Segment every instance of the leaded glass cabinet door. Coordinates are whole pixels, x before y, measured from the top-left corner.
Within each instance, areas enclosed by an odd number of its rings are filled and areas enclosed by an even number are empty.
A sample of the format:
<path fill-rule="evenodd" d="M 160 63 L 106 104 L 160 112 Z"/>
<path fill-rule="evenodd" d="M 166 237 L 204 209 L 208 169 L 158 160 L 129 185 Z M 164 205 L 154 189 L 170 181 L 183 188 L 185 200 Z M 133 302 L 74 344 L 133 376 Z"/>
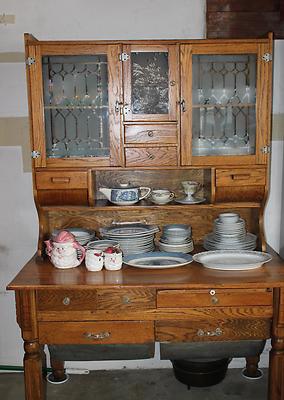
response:
<path fill-rule="evenodd" d="M 259 45 L 249 44 L 243 47 L 236 45 L 227 46 L 221 45 L 216 48 L 208 46 L 189 47 L 183 46 L 182 51 L 182 73 L 183 79 L 182 94 L 184 100 L 185 108 L 182 114 L 182 134 L 187 130 L 191 131 L 190 140 L 182 136 L 183 144 L 190 149 L 190 155 L 183 153 L 183 161 L 185 165 L 189 160 L 194 164 L 213 163 L 260 163 L 264 162 L 262 154 L 267 138 L 267 119 L 263 117 L 262 113 L 266 114 L 267 89 L 268 85 L 265 81 L 267 63 L 262 59 Z"/>
<path fill-rule="evenodd" d="M 179 83 L 178 82 L 178 53 L 176 45 L 148 45 L 124 45 L 122 55 L 126 58 L 123 62 L 124 80 L 124 101 L 122 111 L 125 121 L 177 121 L 177 99 Z"/>
<path fill-rule="evenodd" d="M 116 106 L 121 100 L 121 67 L 118 59 L 120 51 L 120 46 L 116 45 L 103 46 L 99 45 L 82 46 L 78 45 L 46 45 L 37 48 L 35 64 L 29 67 L 31 86 L 32 105 L 37 103 L 37 111 L 41 110 L 43 123 L 37 118 L 38 129 L 34 129 L 34 149 L 38 150 L 40 154 L 37 160 L 36 166 L 46 166 L 100 165 L 104 166 L 111 165 L 117 166 L 122 165 L 122 154 L 120 136 L 120 122 L 121 118 Z M 36 94 L 40 100 L 35 99 Z"/>

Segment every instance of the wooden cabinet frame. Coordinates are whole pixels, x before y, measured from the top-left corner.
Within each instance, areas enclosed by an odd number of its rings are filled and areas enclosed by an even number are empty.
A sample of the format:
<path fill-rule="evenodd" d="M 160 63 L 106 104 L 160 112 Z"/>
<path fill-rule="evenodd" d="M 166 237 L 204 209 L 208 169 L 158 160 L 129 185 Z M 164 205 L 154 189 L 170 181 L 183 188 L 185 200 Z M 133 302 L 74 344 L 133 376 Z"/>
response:
<path fill-rule="evenodd" d="M 237 43 L 234 47 L 227 43 L 221 43 L 217 44 L 204 42 L 204 43 L 195 45 L 189 44 L 181 44 L 181 99 L 185 102 L 185 106 L 181 116 L 181 165 L 214 165 L 263 164 L 267 164 L 267 154 L 265 149 L 270 145 L 270 122 L 271 106 L 271 62 L 264 60 L 263 55 L 272 53 L 272 43 L 270 39 L 269 43 Z M 257 81 L 256 85 L 257 89 L 256 108 L 256 142 L 254 155 L 232 155 L 192 156 L 192 62 L 192 56 L 196 54 L 201 55 L 244 54 L 255 54 L 257 58 Z"/>
<path fill-rule="evenodd" d="M 45 44 L 26 44 L 26 59 L 30 58 L 35 59 L 33 63 L 27 67 L 27 73 L 31 129 L 32 145 L 32 149 L 40 153 L 39 157 L 34 159 L 34 167 L 66 168 L 70 167 L 107 166 L 123 166 L 122 134 L 121 127 L 121 115 L 116 109 L 115 105 L 121 101 L 122 85 L 122 77 L 121 64 L 119 61 L 119 55 L 121 51 L 121 45 L 115 44 L 104 45 L 100 44 L 87 45 L 81 44 Z M 106 54 L 108 59 L 108 79 L 109 123 L 110 157 L 94 157 L 54 159 L 46 157 L 44 117 L 43 91 L 42 74 L 42 56 L 69 55 L 95 55 L 98 54 Z"/>

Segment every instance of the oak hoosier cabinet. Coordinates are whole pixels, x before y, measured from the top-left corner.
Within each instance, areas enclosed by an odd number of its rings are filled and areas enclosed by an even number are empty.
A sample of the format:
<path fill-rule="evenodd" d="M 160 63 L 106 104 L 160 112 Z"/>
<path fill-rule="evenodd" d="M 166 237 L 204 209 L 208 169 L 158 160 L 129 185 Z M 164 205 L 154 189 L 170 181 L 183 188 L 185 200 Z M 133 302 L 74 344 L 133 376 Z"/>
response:
<path fill-rule="evenodd" d="M 44 394 L 41 375 L 42 360 L 40 347 L 44 344 L 65 346 L 78 345 L 121 345 L 146 346 L 151 357 L 153 343 L 240 342 L 271 339 L 269 400 L 284 400 L 283 364 L 284 360 L 284 323 L 283 319 L 284 265 L 276 254 L 270 263 L 254 271 L 210 271 L 194 262 L 187 267 L 158 271 L 140 270 L 125 266 L 119 271 L 88 272 L 84 265 L 66 271 L 56 270 L 44 256 L 43 242 L 55 230 L 74 226 L 96 230 L 116 222 L 145 221 L 160 227 L 172 223 L 187 223 L 191 226 L 195 248 L 201 250 L 204 236 L 212 230 L 213 222 L 221 212 L 234 211 L 245 220 L 247 229 L 258 237 L 257 250 L 267 250 L 262 221 L 268 190 L 271 112 L 272 38 L 251 40 L 78 41 L 40 41 L 26 33 L 25 38 L 33 168 L 34 195 L 39 217 L 39 238 L 37 254 L 7 287 L 16 291 L 17 317 L 25 344 L 25 379 L 27 400 L 43 399 Z M 112 187 L 129 182 L 136 187 L 166 188 L 178 194 L 181 190 L 181 181 L 197 181 L 202 184 L 201 197 L 207 200 L 198 204 L 184 204 L 173 202 L 163 205 L 156 205 L 146 199 L 132 205 L 115 205 L 107 201 L 99 191 L 99 187 Z M 62 363 L 53 364 L 58 377 L 64 373 Z"/>

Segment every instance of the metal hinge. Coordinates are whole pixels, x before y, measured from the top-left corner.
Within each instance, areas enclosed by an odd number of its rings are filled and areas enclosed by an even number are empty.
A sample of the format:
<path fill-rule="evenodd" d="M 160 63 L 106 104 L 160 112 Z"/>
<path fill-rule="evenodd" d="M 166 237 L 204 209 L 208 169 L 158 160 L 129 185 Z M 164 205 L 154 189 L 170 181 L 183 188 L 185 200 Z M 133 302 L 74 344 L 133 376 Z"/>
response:
<path fill-rule="evenodd" d="M 273 58 L 271 53 L 264 53 L 262 56 L 262 60 L 266 62 L 271 62 Z"/>
<path fill-rule="evenodd" d="M 28 57 L 26 60 L 26 64 L 27 66 L 31 66 L 31 65 L 35 64 L 36 61 L 35 58 L 31 57 Z"/>
<path fill-rule="evenodd" d="M 40 157 L 41 155 L 40 151 L 35 150 L 31 152 L 31 157 L 32 159 L 36 159 Z"/>
<path fill-rule="evenodd" d="M 271 152 L 271 146 L 269 145 L 265 146 L 264 145 L 261 149 L 261 151 L 263 154 L 267 154 Z"/>
<path fill-rule="evenodd" d="M 123 62 L 126 61 L 128 61 L 130 59 L 130 55 L 126 53 L 120 53 L 119 56 L 119 60 Z"/>

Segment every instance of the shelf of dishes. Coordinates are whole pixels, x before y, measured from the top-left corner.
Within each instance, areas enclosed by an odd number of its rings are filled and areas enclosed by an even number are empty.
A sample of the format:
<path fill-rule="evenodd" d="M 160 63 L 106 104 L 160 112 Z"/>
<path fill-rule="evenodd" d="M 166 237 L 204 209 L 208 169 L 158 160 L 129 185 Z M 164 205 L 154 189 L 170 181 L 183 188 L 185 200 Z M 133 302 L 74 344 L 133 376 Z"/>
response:
<path fill-rule="evenodd" d="M 45 241 L 46 252 L 55 267 L 63 269 L 77 267 L 86 256 L 86 267 L 91 271 L 97 271 L 102 269 L 103 265 L 110 270 L 116 270 L 121 268 L 123 259 L 127 259 L 131 256 L 144 258 L 149 261 L 147 256 L 163 257 L 165 261 L 164 268 L 170 267 L 168 261 L 172 256 L 181 258 L 183 254 L 191 253 L 194 249 L 191 226 L 187 224 L 166 224 L 160 228 L 156 225 L 139 222 L 123 222 L 101 227 L 98 232 L 88 229 L 72 227 L 52 231 L 49 239 Z M 213 231 L 205 235 L 202 246 L 209 251 L 246 251 L 250 252 L 256 249 L 257 243 L 257 236 L 247 231 L 246 222 L 239 214 L 232 212 L 219 213 L 213 224 Z M 154 236 L 161 231 L 161 235 L 158 238 Z"/>

